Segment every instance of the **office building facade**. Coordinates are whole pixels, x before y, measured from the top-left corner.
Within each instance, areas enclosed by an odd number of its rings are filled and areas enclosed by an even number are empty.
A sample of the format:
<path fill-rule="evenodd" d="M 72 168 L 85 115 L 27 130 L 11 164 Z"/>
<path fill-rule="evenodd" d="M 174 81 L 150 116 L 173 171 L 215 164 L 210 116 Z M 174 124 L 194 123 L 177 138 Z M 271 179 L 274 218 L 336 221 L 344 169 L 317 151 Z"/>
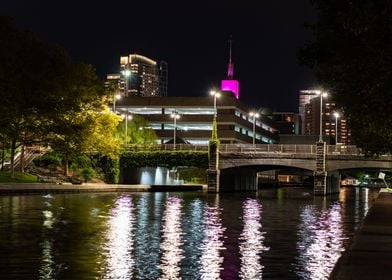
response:
<path fill-rule="evenodd" d="M 323 98 L 322 119 L 322 135 L 330 138 L 330 143 L 336 143 L 336 135 L 337 137 L 337 143 L 348 145 L 352 144 L 351 133 L 347 125 L 347 121 L 341 111 L 337 108 L 335 103 L 327 98 Z M 316 96 L 309 101 L 305 106 L 305 135 L 320 135 L 320 96 Z M 339 112 L 339 116 L 337 119 L 334 112 Z"/>
<path fill-rule="evenodd" d="M 163 61 L 158 62 L 142 55 L 136 54 L 132 54 L 120 57 L 120 69 L 119 73 L 109 74 L 107 76 L 107 83 L 117 83 L 120 90 L 120 94 L 123 96 L 156 97 L 167 96 L 168 88 L 168 64 Z"/>
<path fill-rule="evenodd" d="M 151 97 L 139 98 L 134 96 L 131 96 L 120 99 L 116 107 L 120 113 L 136 114 L 141 116 L 148 121 L 149 125 L 156 133 L 161 144 L 168 143 L 172 143 L 174 136 L 174 130 L 176 127 L 176 143 L 203 144 L 207 144 L 211 136 L 213 118 L 215 113 L 213 101 L 213 97 L 167 97 L 155 98 Z M 254 135 L 256 144 L 269 143 L 277 143 L 278 139 L 277 130 L 274 122 L 271 118 L 264 116 L 260 116 L 255 123 L 255 134 L 253 134 L 253 118 L 249 117 L 250 108 L 232 96 L 222 96 L 217 102 L 217 123 L 218 133 L 221 143 L 252 143 Z M 171 115 L 175 111 L 179 116 L 175 123 Z"/>

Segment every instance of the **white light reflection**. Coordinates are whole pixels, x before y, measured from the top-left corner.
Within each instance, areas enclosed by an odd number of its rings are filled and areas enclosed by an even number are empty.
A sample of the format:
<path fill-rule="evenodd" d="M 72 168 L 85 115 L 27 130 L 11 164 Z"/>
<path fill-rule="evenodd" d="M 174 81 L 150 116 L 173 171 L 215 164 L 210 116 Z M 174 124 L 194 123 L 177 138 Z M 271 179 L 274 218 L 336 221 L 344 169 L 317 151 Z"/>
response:
<path fill-rule="evenodd" d="M 166 208 L 163 215 L 162 238 L 161 248 L 162 254 L 160 268 L 162 270 L 162 274 L 159 279 L 181 279 L 180 274 L 180 263 L 183 258 L 183 251 L 181 247 L 183 243 L 182 238 L 181 217 L 182 199 L 175 197 L 169 197 L 166 204 Z"/>
<path fill-rule="evenodd" d="M 320 279 L 328 279 L 333 267 L 344 250 L 344 240 L 349 238 L 343 234 L 343 227 L 342 210 L 339 203 L 335 203 L 326 210 L 319 212 L 313 207 L 305 207 L 301 214 L 302 223 L 299 226 L 299 234 L 300 240 L 298 244 L 299 258 L 298 256 L 299 266 L 297 273 L 302 279 L 309 279 L 313 280 Z"/>
<path fill-rule="evenodd" d="M 241 266 L 239 275 L 241 279 L 262 279 L 262 271 L 264 267 L 261 263 L 261 253 L 270 249 L 263 245 L 265 232 L 261 231 L 262 226 L 260 221 L 261 217 L 261 206 L 257 199 L 247 199 L 243 204 L 243 219 L 244 227 L 239 239 L 240 241 L 239 248 L 241 256 Z"/>
<path fill-rule="evenodd" d="M 225 229 L 222 225 L 220 214 L 221 210 L 216 206 L 210 206 L 206 208 L 204 216 L 205 232 L 205 236 L 201 246 L 202 251 L 202 255 L 200 259 L 200 269 L 201 279 L 212 279 L 210 280 L 220 279 L 220 272 L 223 268 L 222 269 L 222 265 L 224 258 L 220 255 L 220 251 L 225 249 L 223 245 L 223 234 Z"/>
<path fill-rule="evenodd" d="M 43 210 L 42 213 L 44 218 L 43 223 L 43 242 L 41 243 L 42 251 L 41 265 L 39 271 L 40 279 L 54 279 L 56 271 L 55 270 L 55 263 L 53 259 L 53 240 L 49 236 L 52 229 L 53 225 L 56 220 L 53 215 L 53 212 L 49 210 Z"/>
<path fill-rule="evenodd" d="M 134 235 L 133 231 L 135 226 L 134 207 L 131 196 L 123 196 L 118 198 L 115 204 L 115 208 L 112 208 L 109 223 L 109 228 L 107 234 L 107 250 L 106 254 L 108 265 L 106 269 L 104 279 L 131 279 L 133 274 L 134 262 L 132 255 L 134 243 Z"/>

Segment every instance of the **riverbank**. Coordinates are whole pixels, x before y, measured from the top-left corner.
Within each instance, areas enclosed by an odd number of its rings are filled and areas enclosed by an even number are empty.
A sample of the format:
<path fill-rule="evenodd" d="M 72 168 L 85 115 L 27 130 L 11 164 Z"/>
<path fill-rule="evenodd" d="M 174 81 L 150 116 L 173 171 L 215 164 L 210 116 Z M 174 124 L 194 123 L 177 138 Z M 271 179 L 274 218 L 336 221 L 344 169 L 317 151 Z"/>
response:
<path fill-rule="evenodd" d="M 376 280 L 391 279 L 392 271 L 391 272 L 392 250 L 392 192 L 381 190 L 379 195 L 364 220 L 360 229 L 354 236 L 350 246 L 343 254 L 338 261 L 329 279 L 332 280 L 346 280 L 350 279 L 363 280 Z"/>
<path fill-rule="evenodd" d="M 172 185 L 168 186 L 160 185 L 135 185 L 115 184 L 93 183 L 85 183 L 78 185 L 68 183 L 62 184 L 38 183 L 31 183 L 27 184 L 23 183 L 0 183 L 0 195 L 21 194 L 35 194 L 58 193 L 70 193 L 93 192 L 143 192 L 166 191 L 199 191 L 206 190 L 206 185 Z"/>

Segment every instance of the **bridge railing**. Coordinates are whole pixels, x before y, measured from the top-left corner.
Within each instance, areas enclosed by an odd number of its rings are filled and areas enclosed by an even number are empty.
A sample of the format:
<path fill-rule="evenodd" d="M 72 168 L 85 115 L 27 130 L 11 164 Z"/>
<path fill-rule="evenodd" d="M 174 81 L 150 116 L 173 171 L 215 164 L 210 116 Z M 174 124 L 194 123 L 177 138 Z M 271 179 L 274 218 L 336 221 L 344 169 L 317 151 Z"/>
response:
<path fill-rule="evenodd" d="M 290 153 L 307 154 L 311 154 L 315 153 L 316 149 L 315 150 L 315 145 L 295 145 L 273 144 L 258 144 L 254 145 L 250 144 L 221 144 L 220 148 L 220 152 L 227 153 L 239 152 L 242 153 Z"/>
<path fill-rule="evenodd" d="M 302 144 L 258 144 L 254 145 L 250 144 L 220 144 L 220 153 L 279 153 L 302 154 L 316 154 L 316 145 Z M 172 144 L 164 144 L 160 145 L 156 144 L 157 145 L 127 145 L 124 150 L 131 151 L 204 151 L 208 151 L 208 146 L 206 145 L 177 144 L 175 146 Z M 361 150 L 353 145 L 327 145 L 326 148 L 327 155 L 362 155 Z"/>
<path fill-rule="evenodd" d="M 360 148 L 359 148 L 354 145 L 327 145 L 327 154 L 330 155 L 363 155 L 363 154 Z"/>
<path fill-rule="evenodd" d="M 208 146 L 206 145 L 202 145 L 182 144 L 175 144 L 177 145 L 169 144 L 164 144 L 160 145 L 158 144 L 154 144 L 152 145 L 127 145 L 125 148 L 126 151 L 131 151 L 135 152 L 140 151 L 175 151 L 173 150 L 180 151 L 208 151 Z"/>

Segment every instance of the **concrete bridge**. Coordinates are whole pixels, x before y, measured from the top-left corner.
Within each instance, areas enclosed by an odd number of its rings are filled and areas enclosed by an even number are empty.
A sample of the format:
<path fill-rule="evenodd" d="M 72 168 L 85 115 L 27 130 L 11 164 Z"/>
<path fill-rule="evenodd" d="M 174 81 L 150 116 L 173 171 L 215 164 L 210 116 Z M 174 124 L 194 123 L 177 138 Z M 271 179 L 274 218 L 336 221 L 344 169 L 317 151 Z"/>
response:
<path fill-rule="evenodd" d="M 341 145 L 333 146 L 328 146 L 323 142 L 319 142 L 314 145 L 272 145 L 264 144 L 260 145 L 228 144 L 221 144 L 217 160 L 210 164 L 208 183 L 210 192 L 236 191 L 257 190 L 258 185 L 257 178 L 257 172 L 264 170 L 277 169 L 284 167 L 296 168 L 313 172 L 314 177 L 316 195 L 324 195 L 338 192 L 340 185 L 340 171 L 347 169 L 361 168 L 368 169 L 392 169 L 392 155 L 382 155 L 378 157 L 367 157 L 355 146 L 345 146 Z"/>

